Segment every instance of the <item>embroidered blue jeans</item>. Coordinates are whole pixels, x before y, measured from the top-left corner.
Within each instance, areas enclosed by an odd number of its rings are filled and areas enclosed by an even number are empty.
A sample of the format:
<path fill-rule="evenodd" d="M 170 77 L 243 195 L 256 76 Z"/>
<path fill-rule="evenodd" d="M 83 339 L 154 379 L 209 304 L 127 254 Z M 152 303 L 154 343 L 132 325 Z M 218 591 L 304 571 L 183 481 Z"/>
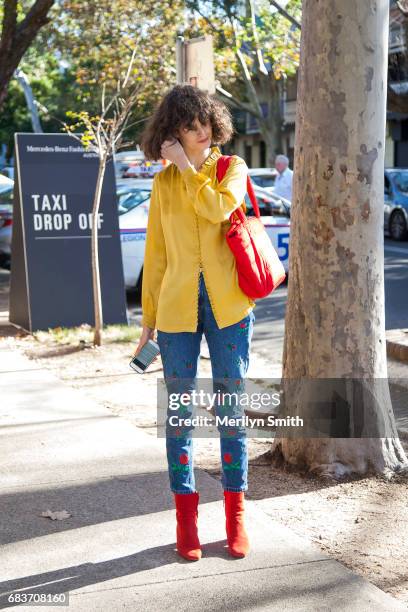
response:
<path fill-rule="evenodd" d="M 217 426 L 220 436 L 220 441 L 223 489 L 229 491 L 246 491 L 248 487 L 248 458 L 246 429 L 241 419 L 245 415 L 244 408 L 237 399 L 245 387 L 245 378 L 249 365 L 250 348 L 255 318 L 253 311 L 237 323 L 220 329 L 215 320 L 203 276 L 201 271 L 199 283 L 198 324 L 197 332 L 179 332 L 171 333 L 157 330 L 157 341 L 160 348 L 166 388 L 168 395 L 188 393 L 195 389 L 202 335 L 204 333 L 208 345 L 211 362 L 213 385 L 213 393 L 217 394 L 214 406 L 215 414 L 220 417 Z M 167 407 L 166 434 L 166 445 L 170 488 L 175 493 L 191 493 L 196 491 L 193 464 L 193 440 L 192 435 L 193 425 L 177 427 L 169 426 L 169 418 L 174 415 L 185 418 L 194 417 L 194 406 L 179 405 L 177 409 Z M 227 421 L 222 422 L 222 417 L 228 417 Z"/>

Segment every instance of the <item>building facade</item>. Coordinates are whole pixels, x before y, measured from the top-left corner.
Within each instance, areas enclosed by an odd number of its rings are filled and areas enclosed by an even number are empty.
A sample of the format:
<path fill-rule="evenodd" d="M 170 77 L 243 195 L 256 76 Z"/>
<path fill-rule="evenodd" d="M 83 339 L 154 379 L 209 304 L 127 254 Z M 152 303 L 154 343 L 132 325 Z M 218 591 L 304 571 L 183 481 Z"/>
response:
<path fill-rule="evenodd" d="M 403 14 L 395 0 L 390 0 L 389 64 L 389 71 L 388 78 L 390 87 L 398 94 L 408 94 L 408 57 L 407 50 L 408 16 Z M 268 157 L 265 143 L 260 132 L 257 120 L 250 113 L 234 109 L 232 112 L 237 132 L 234 138 L 225 149 L 227 153 L 235 153 L 244 158 L 250 168 L 265 167 Z M 385 167 L 408 167 L 408 114 L 397 113 L 388 110 L 386 128 Z M 282 98 L 282 152 L 290 159 L 290 168 L 294 167 L 295 124 L 298 75 L 288 77 L 285 81 Z M 267 112 L 267 105 L 265 101 L 260 101 L 263 112 Z"/>

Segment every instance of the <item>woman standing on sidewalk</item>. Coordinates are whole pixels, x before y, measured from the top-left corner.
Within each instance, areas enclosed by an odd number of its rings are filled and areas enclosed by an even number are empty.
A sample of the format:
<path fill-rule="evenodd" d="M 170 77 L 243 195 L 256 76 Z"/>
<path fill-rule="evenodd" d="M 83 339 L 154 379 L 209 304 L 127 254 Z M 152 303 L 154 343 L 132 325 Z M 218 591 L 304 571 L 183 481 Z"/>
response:
<path fill-rule="evenodd" d="M 223 179 L 218 183 L 216 176 L 217 159 L 222 155 L 217 145 L 229 142 L 233 133 L 231 117 L 227 108 L 213 96 L 190 85 L 177 85 L 165 95 L 148 124 L 142 138 L 142 148 L 148 160 L 165 158 L 173 162 L 154 177 L 149 210 L 142 287 L 143 330 L 135 355 L 157 331 L 167 391 L 171 393 L 189 393 L 195 388 L 202 333 L 206 338 L 210 353 L 214 392 L 242 392 L 249 363 L 249 355 L 255 317 L 253 310 L 255 304 L 239 287 L 234 256 L 227 243 L 225 235 L 230 226 L 229 217 L 234 210 L 243 205 L 244 211 L 248 169 L 244 160 L 234 155 Z M 177 525 L 177 550 L 185 559 L 196 560 L 202 557 L 197 527 L 199 493 L 195 489 L 191 427 L 170 428 L 168 421 L 170 415 L 189 417 L 192 413 L 185 409 L 166 413 L 166 444 L 170 485 L 175 497 Z M 244 557 L 250 549 L 244 524 L 244 493 L 248 488 L 248 463 L 246 429 L 241 426 L 219 426 L 227 539 L 230 555 Z M 239 417 L 244 414 L 240 405 L 214 405 L 219 416 Z"/>

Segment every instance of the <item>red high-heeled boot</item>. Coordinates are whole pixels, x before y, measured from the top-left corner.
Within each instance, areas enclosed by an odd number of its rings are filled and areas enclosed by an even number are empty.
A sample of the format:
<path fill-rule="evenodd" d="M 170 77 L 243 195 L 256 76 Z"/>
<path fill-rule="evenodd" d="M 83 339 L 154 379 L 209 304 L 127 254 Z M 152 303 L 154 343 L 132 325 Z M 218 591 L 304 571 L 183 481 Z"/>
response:
<path fill-rule="evenodd" d="M 244 492 L 224 491 L 224 502 L 226 521 L 226 529 L 228 546 L 230 554 L 235 557 L 245 557 L 250 548 L 248 536 L 244 524 Z"/>
<path fill-rule="evenodd" d="M 197 491 L 193 493 L 181 494 L 174 493 L 176 509 L 177 528 L 176 526 L 177 547 L 178 553 L 184 558 L 191 560 L 200 560 L 202 553 L 197 530 L 198 510 L 199 495 Z"/>

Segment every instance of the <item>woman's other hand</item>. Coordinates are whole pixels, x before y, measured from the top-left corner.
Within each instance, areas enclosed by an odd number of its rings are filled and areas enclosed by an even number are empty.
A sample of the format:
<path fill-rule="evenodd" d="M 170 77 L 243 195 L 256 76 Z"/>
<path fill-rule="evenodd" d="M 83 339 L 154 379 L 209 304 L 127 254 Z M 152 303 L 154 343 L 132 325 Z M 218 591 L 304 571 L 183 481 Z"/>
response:
<path fill-rule="evenodd" d="M 137 356 L 143 347 L 148 341 L 150 339 L 155 340 L 155 329 L 147 326 L 143 326 L 142 329 L 142 333 L 137 346 L 132 356 L 134 357 Z M 157 356 L 153 361 L 152 363 L 156 362 L 157 361 L 159 356 Z"/>

